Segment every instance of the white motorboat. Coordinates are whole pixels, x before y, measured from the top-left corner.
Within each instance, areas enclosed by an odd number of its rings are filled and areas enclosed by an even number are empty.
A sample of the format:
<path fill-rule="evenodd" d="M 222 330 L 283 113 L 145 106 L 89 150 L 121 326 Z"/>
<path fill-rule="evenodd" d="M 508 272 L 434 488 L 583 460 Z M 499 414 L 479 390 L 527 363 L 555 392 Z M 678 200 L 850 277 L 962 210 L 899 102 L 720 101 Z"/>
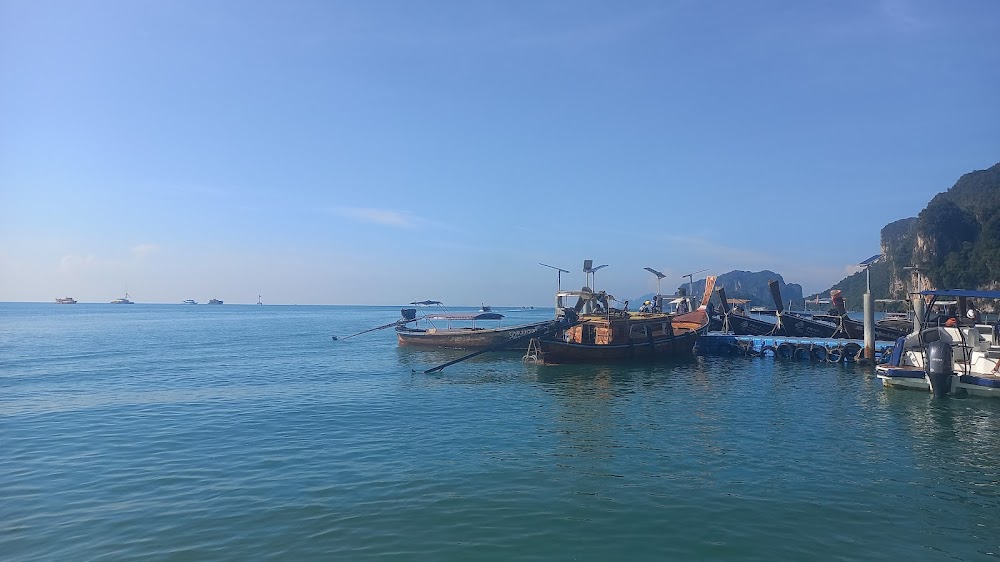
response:
<path fill-rule="evenodd" d="M 134 302 L 130 300 L 129 299 L 129 294 L 126 292 L 124 297 L 116 299 L 115 299 L 110 303 L 113 304 L 134 304 Z"/>
<path fill-rule="evenodd" d="M 909 334 L 898 339 L 888 362 L 877 366 L 877 375 L 887 387 L 909 388 L 933 392 L 935 396 L 954 395 L 974 395 L 1000 397 L 1000 342 L 995 327 L 979 320 L 978 314 L 970 304 L 970 299 L 988 299 L 1000 302 L 1000 291 L 954 290 L 930 290 L 919 293 L 924 297 L 931 297 L 917 328 Z M 957 309 L 954 315 L 936 313 L 935 308 L 943 298 L 957 299 Z"/>

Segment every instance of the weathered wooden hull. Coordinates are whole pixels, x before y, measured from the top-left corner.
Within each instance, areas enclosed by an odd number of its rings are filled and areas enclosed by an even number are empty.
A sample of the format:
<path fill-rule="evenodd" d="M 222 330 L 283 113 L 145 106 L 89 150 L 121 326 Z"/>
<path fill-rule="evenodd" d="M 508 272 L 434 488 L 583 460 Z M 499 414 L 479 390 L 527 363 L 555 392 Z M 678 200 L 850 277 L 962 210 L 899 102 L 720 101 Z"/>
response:
<path fill-rule="evenodd" d="M 689 331 L 673 338 L 663 337 L 652 340 L 635 339 L 626 344 L 606 345 L 575 343 L 549 338 L 542 338 L 539 343 L 544 362 L 548 364 L 623 362 L 637 360 L 653 360 L 692 355 L 694 345 L 699 335 L 697 331 Z"/>
<path fill-rule="evenodd" d="M 766 321 L 746 316 L 731 314 L 728 317 L 728 330 L 736 335 L 770 335 L 775 333 L 777 328 L 777 324 Z"/>
<path fill-rule="evenodd" d="M 821 316 L 821 320 L 834 323 L 839 323 L 839 328 L 832 337 L 862 340 L 864 337 L 864 323 L 847 317 L 825 316 Z M 907 332 L 876 323 L 874 327 L 876 341 L 895 341 L 900 337 L 904 336 Z"/>
<path fill-rule="evenodd" d="M 792 337 L 817 338 L 829 338 L 833 336 L 838 327 L 828 323 L 816 321 L 811 319 L 786 312 L 779 313 L 781 326 L 786 336 Z"/>
<path fill-rule="evenodd" d="M 500 346 L 500 349 L 523 350 L 525 337 L 546 332 L 551 325 L 551 321 L 509 327 L 488 329 L 477 328 L 423 329 L 400 326 L 396 328 L 397 339 L 400 346 L 408 346 L 428 348 L 445 348 L 474 350 Z M 503 344 L 513 341 L 508 348 Z"/>
<path fill-rule="evenodd" d="M 544 364 L 590 363 L 604 363 L 667 359 L 673 357 L 690 356 L 699 335 L 707 332 L 710 322 L 707 314 L 702 308 L 688 313 L 676 316 L 656 315 L 649 317 L 634 314 L 626 324 L 630 329 L 635 328 L 629 338 L 618 343 L 597 341 L 587 342 L 567 341 L 566 332 L 561 331 L 551 336 L 540 338 L 538 344 Z M 664 331 L 663 326 L 669 327 Z"/>

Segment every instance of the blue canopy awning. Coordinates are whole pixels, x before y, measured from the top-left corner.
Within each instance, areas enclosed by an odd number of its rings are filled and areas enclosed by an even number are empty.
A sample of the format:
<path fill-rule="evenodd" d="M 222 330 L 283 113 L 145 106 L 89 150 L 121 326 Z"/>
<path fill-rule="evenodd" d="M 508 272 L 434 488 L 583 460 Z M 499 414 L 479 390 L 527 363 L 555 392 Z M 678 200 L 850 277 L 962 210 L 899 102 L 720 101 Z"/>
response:
<path fill-rule="evenodd" d="M 494 312 L 456 313 L 434 313 L 426 315 L 424 318 L 435 320 L 465 320 L 469 321 L 480 320 L 499 320 L 505 317 L 504 315 Z"/>

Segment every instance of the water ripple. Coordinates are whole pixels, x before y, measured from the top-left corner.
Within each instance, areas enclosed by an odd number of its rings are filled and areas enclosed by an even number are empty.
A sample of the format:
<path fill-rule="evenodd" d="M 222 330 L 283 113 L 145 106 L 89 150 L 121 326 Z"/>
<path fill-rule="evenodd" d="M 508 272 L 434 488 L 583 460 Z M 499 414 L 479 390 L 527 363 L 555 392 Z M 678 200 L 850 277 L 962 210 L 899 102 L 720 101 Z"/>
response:
<path fill-rule="evenodd" d="M 153 558 L 158 559 L 584 559 L 737 559 L 744 560 L 980 558 L 1000 551 L 1000 406 L 988 400 L 932 400 L 922 393 L 884 392 L 872 376 L 858 367 L 721 358 L 621 367 L 542 367 L 523 365 L 516 353 L 480 358 L 427 377 L 416 372 L 461 354 L 398 349 L 389 332 L 333 343 L 330 332 L 351 333 L 392 320 L 393 309 L 350 307 L 226 307 L 219 310 L 146 306 L 127 311 L 94 305 L 73 311 L 40 305 L 3 305 L 6 322 L 0 329 L 0 551 L 13 560 Z"/>

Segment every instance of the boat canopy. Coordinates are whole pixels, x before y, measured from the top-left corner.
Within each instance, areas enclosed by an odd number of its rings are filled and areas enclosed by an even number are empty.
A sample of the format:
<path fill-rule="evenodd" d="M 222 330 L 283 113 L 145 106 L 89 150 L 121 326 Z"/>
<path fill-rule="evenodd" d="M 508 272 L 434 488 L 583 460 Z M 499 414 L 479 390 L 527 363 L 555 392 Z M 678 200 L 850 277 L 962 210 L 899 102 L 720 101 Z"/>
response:
<path fill-rule="evenodd" d="M 955 289 L 948 289 L 944 290 L 927 290 L 919 292 L 921 295 L 938 297 L 942 296 L 951 297 L 982 298 L 987 299 L 1000 299 L 1000 291 L 985 291 L 977 290 Z"/>
<path fill-rule="evenodd" d="M 492 312 L 454 313 L 444 312 L 442 313 L 435 313 L 424 316 L 424 318 L 432 320 L 450 320 L 448 321 L 459 320 L 473 321 L 480 320 L 499 320 L 505 317 L 503 314 Z"/>

